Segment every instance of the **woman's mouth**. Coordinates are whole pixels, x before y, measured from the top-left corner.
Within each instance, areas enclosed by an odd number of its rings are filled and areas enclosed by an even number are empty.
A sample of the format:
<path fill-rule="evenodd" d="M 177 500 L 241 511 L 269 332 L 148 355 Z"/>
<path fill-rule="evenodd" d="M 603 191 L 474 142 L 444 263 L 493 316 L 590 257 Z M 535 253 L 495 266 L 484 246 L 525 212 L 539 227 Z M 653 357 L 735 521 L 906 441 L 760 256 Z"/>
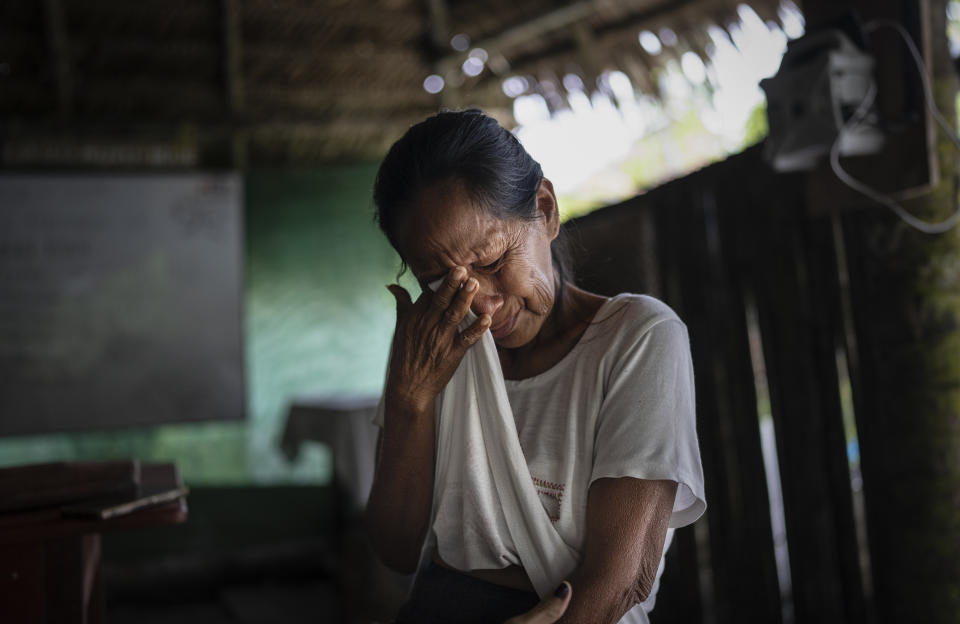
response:
<path fill-rule="evenodd" d="M 505 337 L 512 333 L 515 328 L 518 316 L 518 312 L 505 321 L 490 329 L 493 339 L 500 339 Z"/>

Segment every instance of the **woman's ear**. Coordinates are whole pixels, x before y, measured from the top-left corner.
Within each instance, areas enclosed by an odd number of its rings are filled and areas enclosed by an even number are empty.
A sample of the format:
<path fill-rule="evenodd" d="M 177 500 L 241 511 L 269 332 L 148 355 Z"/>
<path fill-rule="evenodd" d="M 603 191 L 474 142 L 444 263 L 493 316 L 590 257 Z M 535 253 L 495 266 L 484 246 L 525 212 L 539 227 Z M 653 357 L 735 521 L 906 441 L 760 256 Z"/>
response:
<path fill-rule="evenodd" d="M 544 177 L 540 183 L 537 194 L 537 205 L 538 209 L 545 219 L 545 224 L 549 238 L 551 241 L 557 237 L 559 231 L 560 221 L 558 204 L 552 183 L 550 180 Z"/>

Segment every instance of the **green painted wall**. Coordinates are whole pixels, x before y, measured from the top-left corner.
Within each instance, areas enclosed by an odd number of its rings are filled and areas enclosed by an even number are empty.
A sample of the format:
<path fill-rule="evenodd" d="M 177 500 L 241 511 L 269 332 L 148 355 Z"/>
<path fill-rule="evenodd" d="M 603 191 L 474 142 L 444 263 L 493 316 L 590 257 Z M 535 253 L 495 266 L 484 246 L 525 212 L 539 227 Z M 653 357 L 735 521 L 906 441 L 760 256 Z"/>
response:
<path fill-rule="evenodd" d="M 290 399 L 300 396 L 377 394 L 381 388 L 394 317 L 393 299 L 383 286 L 394 281 L 399 261 L 372 219 L 371 191 L 376 165 L 355 165 L 309 171 L 257 171 L 247 174 L 245 194 L 246 230 L 246 290 L 245 295 L 247 420 L 243 422 L 169 425 L 144 429 L 23 437 L 0 439 L 0 465 L 64 459 L 94 459 L 118 457 L 176 461 L 187 483 L 214 485 L 260 483 L 326 483 L 331 475 L 328 451 L 319 444 L 305 444 L 295 463 L 288 463 L 277 445 Z"/>

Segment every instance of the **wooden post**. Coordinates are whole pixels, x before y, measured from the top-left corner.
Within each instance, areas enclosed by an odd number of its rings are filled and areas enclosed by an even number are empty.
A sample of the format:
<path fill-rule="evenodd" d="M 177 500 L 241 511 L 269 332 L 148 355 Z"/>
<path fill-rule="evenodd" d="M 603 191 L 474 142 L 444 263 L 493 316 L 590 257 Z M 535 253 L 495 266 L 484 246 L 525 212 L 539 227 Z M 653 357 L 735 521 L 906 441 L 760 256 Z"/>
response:
<path fill-rule="evenodd" d="M 960 228 L 941 235 L 924 234 L 909 227 L 884 207 L 872 203 L 842 216 L 853 309 L 857 370 L 851 370 L 861 449 L 865 500 L 877 620 L 882 622 L 954 623 L 960 610 L 960 359 Z M 947 119 L 953 119 L 956 79 L 947 51 L 945 28 L 946 0 L 916 0 L 896 2 L 808 0 L 803 4 L 809 20 L 844 3 L 868 15 L 879 5 L 895 9 L 895 17 L 914 32 L 927 35 L 918 47 L 931 51 L 925 60 L 933 82 L 938 106 Z M 909 211 L 922 218 L 939 222 L 956 209 L 956 152 L 941 133 L 936 143 L 940 181 L 925 195 L 904 205 Z M 911 89 L 910 82 L 904 80 L 902 90 Z"/>
<path fill-rule="evenodd" d="M 441 60 L 450 46 L 450 39 L 452 35 L 448 8 L 445 0 L 429 0 L 427 4 L 430 36 L 428 55 L 433 61 L 432 66 L 434 74 L 441 76 L 445 82 L 445 86 L 437 98 L 441 108 L 456 108 L 461 102 L 462 96 L 459 92 L 458 87 L 449 80 L 451 73 L 455 74 L 457 70 L 455 65 L 445 65 Z"/>
<path fill-rule="evenodd" d="M 672 182 L 644 196 L 655 206 L 658 249 L 664 299 L 675 308 L 688 326 L 697 385 L 697 420 L 709 508 L 705 518 L 709 527 L 712 603 L 703 605 L 704 615 L 717 624 L 741 622 L 781 622 L 781 609 L 758 424 L 756 398 L 741 286 L 737 273 L 737 246 L 730 232 L 721 230 L 718 223 L 733 216 L 720 213 L 726 205 L 733 213 L 742 194 L 736 185 L 744 176 L 743 156 L 711 167 L 681 181 Z"/>
<path fill-rule="evenodd" d="M 45 0 L 44 5 L 47 44 L 56 83 L 59 113 L 63 119 L 68 119 L 72 116 L 74 108 L 74 87 L 69 39 L 67 31 L 63 5 L 61 0 Z"/>
<path fill-rule="evenodd" d="M 867 620 L 857 555 L 857 543 L 835 352 L 840 329 L 838 272 L 834 258 L 830 222 L 825 219 L 804 219 L 803 193 L 796 192 L 796 204 L 782 200 L 771 210 L 771 198 L 787 196 L 783 189 L 798 188 L 797 177 L 770 174 L 759 179 L 744 215 L 744 223 L 753 223 L 764 234 L 743 244 L 753 250 L 752 280 L 762 338 L 767 377 L 776 436 L 791 572 L 791 590 L 796 622 L 857 624 Z"/>
<path fill-rule="evenodd" d="M 238 0 L 221 0 L 223 56 L 223 65 L 227 105 L 231 119 L 234 123 L 231 135 L 231 151 L 234 168 L 245 169 L 247 162 L 248 132 L 246 128 L 235 124 L 243 115 L 245 106 L 244 99 L 242 27 L 241 8 Z"/>

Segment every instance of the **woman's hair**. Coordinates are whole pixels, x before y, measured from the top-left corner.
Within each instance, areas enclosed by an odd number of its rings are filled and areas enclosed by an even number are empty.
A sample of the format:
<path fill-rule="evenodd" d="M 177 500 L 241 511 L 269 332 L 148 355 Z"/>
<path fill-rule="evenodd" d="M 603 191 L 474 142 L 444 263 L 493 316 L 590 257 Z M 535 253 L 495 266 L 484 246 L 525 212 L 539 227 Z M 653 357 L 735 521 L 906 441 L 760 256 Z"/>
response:
<path fill-rule="evenodd" d="M 431 187 L 456 181 L 462 183 L 471 200 L 500 218 L 538 219 L 542 216 L 537 208 L 536 197 L 543 175 L 540 164 L 530 156 L 515 137 L 495 120 L 476 108 L 460 111 L 442 111 L 411 127 L 403 137 L 393 144 L 380 166 L 374 186 L 373 197 L 376 208 L 376 220 L 395 250 L 400 253 L 396 233 L 398 224 L 413 207 L 423 192 Z M 564 282 L 568 276 L 562 239 L 559 235 L 551 245 L 551 254 L 559 282 L 555 306 L 564 296 Z M 407 266 L 401 255 L 401 275 Z"/>

